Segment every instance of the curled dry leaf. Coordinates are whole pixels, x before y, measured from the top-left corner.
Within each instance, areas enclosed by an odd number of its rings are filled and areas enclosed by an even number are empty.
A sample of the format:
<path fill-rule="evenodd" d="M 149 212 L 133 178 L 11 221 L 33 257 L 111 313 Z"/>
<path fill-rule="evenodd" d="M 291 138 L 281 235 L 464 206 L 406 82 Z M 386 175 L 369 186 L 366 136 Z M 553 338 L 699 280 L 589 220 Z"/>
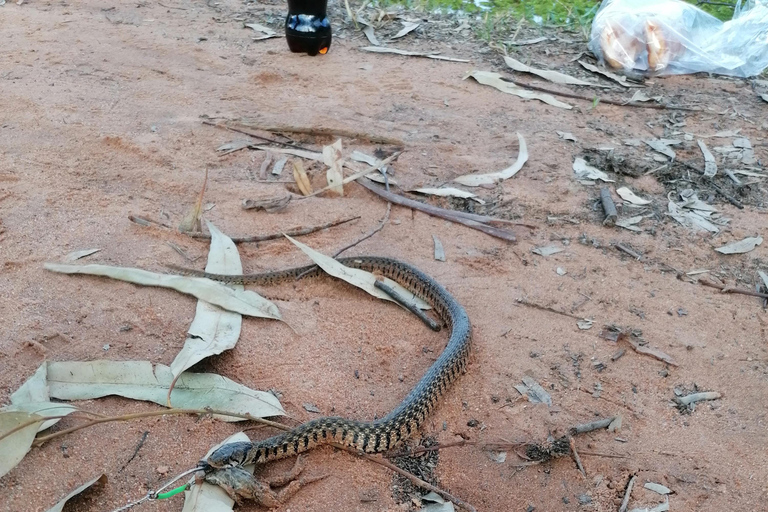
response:
<path fill-rule="evenodd" d="M 345 266 L 334 259 L 321 253 L 294 239 L 286 235 L 287 238 L 298 247 L 329 275 L 343 280 L 357 287 L 378 298 L 395 302 L 390 296 L 375 286 L 376 276 L 369 272 Z M 421 309 L 429 309 L 429 305 L 425 302 L 397 283 L 385 277 L 382 281 L 415 306 Z"/>
<path fill-rule="evenodd" d="M 326 173 L 327 182 L 329 189 L 340 196 L 343 196 L 343 176 L 342 167 L 343 163 L 341 158 L 342 156 L 342 141 L 339 139 L 330 146 L 324 146 L 323 151 L 323 163 L 328 166 Z"/>
<path fill-rule="evenodd" d="M 178 228 L 180 232 L 201 232 L 201 220 L 204 194 L 206 189 L 208 177 L 208 170 L 206 167 L 204 182 L 195 203 L 185 216 L 179 225 Z"/>
<path fill-rule="evenodd" d="M 395 35 L 391 37 L 392 40 L 404 37 L 405 36 L 417 28 L 422 24 L 408 21 L 400 21 L 403 25 L 403 29 L 402 29 Z"/>
<path fill-rule="evenodd" d="M 300 192 L 305 196 L 308 196 L 312 194 L 312 187 L 301 160 L 295 159 L 293 161 L 293 175 Z"/>
<path fill-rule="evenodd" d="M 502 80 L 501 74 L 477 70 L 470 73 L 468 76 L 474 78 L 479 84 L 491 86 L 504 93 L 515 95 L 524 99 L 533 99 L 538 100 L 555 107 L 566 109 L 572 109 L 572 106 L 557 99 L 553 96 L 549 94 L 532 91 L 518 86 L 513 83 Z"/>
<path fill-rule="evenodd" d="M 704 176 L 710 178 L 716 175 L 717 171 L 717 166 L 716 161 L 713 155 L 709 150 L 702 139 L 697 140 L 698 145 L 701 150 L 704 157 L 705 163 Z"/>
<path fill-rule="evenodd" d="M 651 203 L 651 201 L 646 199 L 641 198 L 638 196 L 627 187 L 621 187 L 616 190 L 617 194 L 624 200 L 636 205 L 646 205 Z"/>
<path fill-rule="evenodd" d="M 499 172 L 479 175 L 466 175 L 455 178 L 453 181 L 466 186 L 477 186 L 491 184 L 513 177 L 523 166 L 527 161 L 529 156 L 525 139 L 520 133 L 517 133 L 519 144 L 519 150 L 518 157 L 514 163 L 509 167 Z"/>
<path fill-rule="evenodd" d="M 78 487 L 61 500 L 54 506 L 47 510 L 47 512 L 62 512 L 67 501 L 73 497 L 80 494 L 98 482 L 101 485 L 106 485 L 107 481 L 107 476 L 103 473 L 95 477 Z"/>
<path fill-rule="evenodd" d="M 722 254 L 741 254 L 749 252 L 753 250 L 763 242 L 763 237 L 749 237 L 744 239 L 715 249 L 718 252 Z"/>
<path fill-rule="evenodd" d="M 277 319 L 281 319 L 280 313 L 275 304 L 267 300 L 250 290 L 236 290 L 209 279 L 174 275 L 160 274 L 140 269 L 93 264 L 89 265 L 71 265 L 51 263 L 46 263 L 43 267 L 50 271 L 68 274 L 84 274 L 102 276 L 142 285 L 170 288 L 206 301 L 228 310 L 249 316 Z"/>
<path fill-rule="evenodd" d="M 264 199 L 244 199 L 242 203 L 242 208 L 246 210 L 252 209 L 257 210 L 263 210 L 269 213 L 279 212 L 285 209 L 291 201 L 292 197 L 291 195 L 285 195 L 281 197 L 272 197 Z"/>
<path fill-rule="evenodd" d="M 64 400 L 83 400 L 115 395 L 137 400 L 149 401 L 162 405 L 167 405 L 167 392 L 174 378 L 170 368 L 159 364 L 153 367 L 150 361 L 102 361 L 83 362 L 49 362 L 48 379 L 51 397 Z M 270 393 L 250 389 L 222 376 L 214 374 L 184 372 L 178 379 L 171 396 L 174 407 L 194 409 L 210 408 L 259 417 L 279 416 L 285 413 L 278 399 Z M 224 421 L 244 421 L 240 418 L 217 416 Z"/>

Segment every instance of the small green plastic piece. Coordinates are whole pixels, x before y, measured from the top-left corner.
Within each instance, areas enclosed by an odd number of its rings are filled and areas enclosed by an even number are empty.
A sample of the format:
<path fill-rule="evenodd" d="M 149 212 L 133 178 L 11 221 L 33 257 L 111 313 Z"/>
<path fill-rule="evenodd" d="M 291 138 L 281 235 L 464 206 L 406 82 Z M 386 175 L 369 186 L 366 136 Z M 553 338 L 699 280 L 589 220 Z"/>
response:
<path fill-rule="evenodd" d="M 164 499 L 169 498 L 184 491 L 188 488 L 187 484 L 185 484 L 178 487 L 167 492 L 163 493 L 157 495 L 157 499 Z"/>

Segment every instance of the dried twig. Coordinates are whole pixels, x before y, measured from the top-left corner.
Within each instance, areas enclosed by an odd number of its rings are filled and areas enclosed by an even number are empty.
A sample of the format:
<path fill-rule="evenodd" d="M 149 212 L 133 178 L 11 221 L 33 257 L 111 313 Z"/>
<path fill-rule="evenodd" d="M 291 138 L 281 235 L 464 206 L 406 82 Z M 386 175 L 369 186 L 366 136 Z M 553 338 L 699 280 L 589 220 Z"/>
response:
<path fill-rule="evenodd" d="M 515 301 L 519 304 L 541 310 L 580 320 L 584 319 L 583 317 L 566 312 L 554 309 L 550 307 L 540 305 L 529 301 L 525 299 L 520 298 Z"/>
<path fill-rule="evenodd" d="M 664 110 L 699 111 L 702 109 L 678 106 L 651 104 L 647 104 L 639 102 L 629 102 L 612 100 L 603 98 L 599 98 L 599 102 L 616 106 L 643 108 L 649 109 Z M 503 76 L 502 80 L 516 85 L 520 87 L 547 93 L 554 95 L 573 99 L 577 99 L 587 101 L 591 103 L 595 101 L 595 96 L 587 96 L 564 92 L 554 90 L 517 81 Z"/>
<path fill-rule="evenodd" d="M 382 230 L 385 225 L 388 221 L 390 216 L 391 208 L 391 203 L 387 203 L 387 207 L 386 212 L 384 216 L 381 220 L 378 226 L 360 238 L 344 247 L 338 250 L 332 257 L 335 259 L 341 254 L 349 249 L 370 238 L 377 233 Z"/>
<path fill-rule="evenodd" d="M 590 432 L 596 430 L 606 428 L 614 421 L 616 417 L 607 418 L 598 420 L 584 424 L 577 425 L 569 429 L 570 435 L 574 435 L 582 433 Z"/>
<path fill-rule="evenodd" d="M 224 129 L 231 131 L 248 135 L 254 138 L 262 140 L 266 142 L 283 146 L 308 151 L 312 151 L 303 146 L 292 143 L 280 141 L 259 135 L 249 130 L 226 124 L 217 123 L 205 120 L 203 120 L 202 124 Z"/>
<path fill-rule="evenodd" d="M 768 298 L 768 293 L 763 293 L 746 289 L 730 287 L 712 282 L 705 279 L 699 279 L 698 282 L 703 285 L 715 288 L 720 290 L 724 293 L 734 293 L 763 298 Z"/>
<path fill-rule="evenodd" d="M 715 400 L 720 399 L 722 395 L 717 392 L 699 392 L 680 397 L 676 397 L 673 399 L 677 404 L 687 406 L 694 403 L 701 401 L 710 400 Z"/>
<path fill-rule="evenodd" d="M 384 136 L 373 135 L 339 128 L 313 127 L 302 127 L 286 125 L 261 125 L 246 121 L 240 120 L 237 124 L 250 128 L 273 133 L 287 133 L 302 134 L 316 136 L 333 136 L 344 137 L 366 141 L 375 144 L 381 144 L 399 146 L 405 146 L 404 142 L 400 140 Z"/>
<path fill-rule="evenodd" d="M 362 180 L 357 180 L 360 185 L 390 202 L 403 206 L 418 210 L 433 216 L 439 217 L 478 230 L 495 237 L 514 242 L 516 238 L 514 233 L 507 230 L 494 227 L 477 220 L 471 220 L 468 216 L 473 214 L 465 214 L 437 207 L 407 198 L 391 192 L 388 192 Z"/>
<path fill-rule="evenodd" d="M 633 475 L 629 481 L 626 489 L 624 497 L 618 512 L 626 512 L 628 505 L 631 493 L 637 476 Z"/>
<path fill-rule="evenodd" d="M 319 231 L 344 224 L 362 218 L 359 216 L 355 216 L 330 222 L 322 225 L 305 227 L 267 235 L 256 235 L 244 237 L 230 237 L 234 243 L 253 243 L 284 238 L 284 234 L 293 237 L 307 235 Z M 172 229 L 170 227 L 159 223 L 155 221 L 151 221 L 145 218 L 132 215 L 128 219 L 142 226 L 149 226 L 153 225 L 168 229 Z M 205 233 L 183 232 L 187 236 L 198 239 L 210 239 L 210 234 Z"/>
<path fill-rule="evenodd" d="M 585 479 L 587 475 L 584 468 L 578 453 L 575 446 L 575 441 L 572 436 L 570 439 L 570 447 L 572 456 L 577 465 L 578 468 Z"/>
<path fill-rule="evenodd" d="M 407 478 L 413 483 L 419 487 L 436 493 L 455 504 L 472 512 L 477 512 L 473 506 L 466 502 L 450 494 L 445 491 L 434 486 L 412 474 L 400 468 L 380 457 L 375 457 L 346 446 L 332 443 L 330 445 L 357 455 L 370 461 L 381 465 Z"/>
<path fill-rule="evenodd" d="M 626 246 L 620 243 L 615 244 L 616 248 L 629 255 L 635 259 L 639 261 L 642 259 L 642 255 L 633 250 Z"/>
<path fill-rule="evenodd" d="M 127 466 L 136 456 L 144 444 L 148 436 L 149 431 L 144 431 L 140 440 L 133 452 L 131 456 L 123 465 L 118 471 L 118 473 L 122 472 Z"/>

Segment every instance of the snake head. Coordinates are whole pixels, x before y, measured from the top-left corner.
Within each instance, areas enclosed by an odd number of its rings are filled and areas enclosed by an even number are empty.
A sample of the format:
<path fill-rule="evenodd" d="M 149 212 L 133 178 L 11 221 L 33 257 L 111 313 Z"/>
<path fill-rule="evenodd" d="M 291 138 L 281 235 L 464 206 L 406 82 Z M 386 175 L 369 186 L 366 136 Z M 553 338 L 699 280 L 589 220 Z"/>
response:
<path fill-rule="evenodd" d="M 198 464 L 198 468 L 208 473 L 216 469 L 241 466 L 247 463 L 248 455 L 254 445 L 249 442 L 235 442 L 223 445 L 210 454 L 207 459 L 201 460 Z"/>

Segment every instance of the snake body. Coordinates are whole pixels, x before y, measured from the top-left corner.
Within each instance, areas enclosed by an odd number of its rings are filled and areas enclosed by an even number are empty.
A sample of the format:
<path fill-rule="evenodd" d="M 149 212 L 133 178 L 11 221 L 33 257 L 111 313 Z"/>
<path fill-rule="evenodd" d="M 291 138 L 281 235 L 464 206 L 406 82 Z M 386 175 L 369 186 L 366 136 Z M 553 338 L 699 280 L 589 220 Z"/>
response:
<path fill-rule="evenodd" d="M 416 432 L 436 405 L 439 398 L 464 370 L 468 359 L 471 341 L 471 326 L 465 310 L 445 288 L 432 278 L 410 264 L 384 257 L 351 257 L 337 259 L 343 265 L 368 271 L 393 280 L 427 302 L 450 330 L 450 338 L 444 350 L 413 389 L 397 407 L 384 417 L 373 421 L 362 421 L 338 417 L 323 417 L 309 421 L 287 432 L 256 442 L 242 442 L 227 444 L 213 452 L 201 465 L 209 471 L 218 468 L 234 467 L 252 463 L 261 464 L 299 454 L 322 444 L 338 443 L 368 453 L 384 452 L 395 447 Z M 184 273 L 232 284 L 246 284 L 269 285 L 300 277 L 310 277 L 324 273 L 316 265 L 311 265 L 279 271 L 235 276 L 215 274 L 176 268 Z"/>

